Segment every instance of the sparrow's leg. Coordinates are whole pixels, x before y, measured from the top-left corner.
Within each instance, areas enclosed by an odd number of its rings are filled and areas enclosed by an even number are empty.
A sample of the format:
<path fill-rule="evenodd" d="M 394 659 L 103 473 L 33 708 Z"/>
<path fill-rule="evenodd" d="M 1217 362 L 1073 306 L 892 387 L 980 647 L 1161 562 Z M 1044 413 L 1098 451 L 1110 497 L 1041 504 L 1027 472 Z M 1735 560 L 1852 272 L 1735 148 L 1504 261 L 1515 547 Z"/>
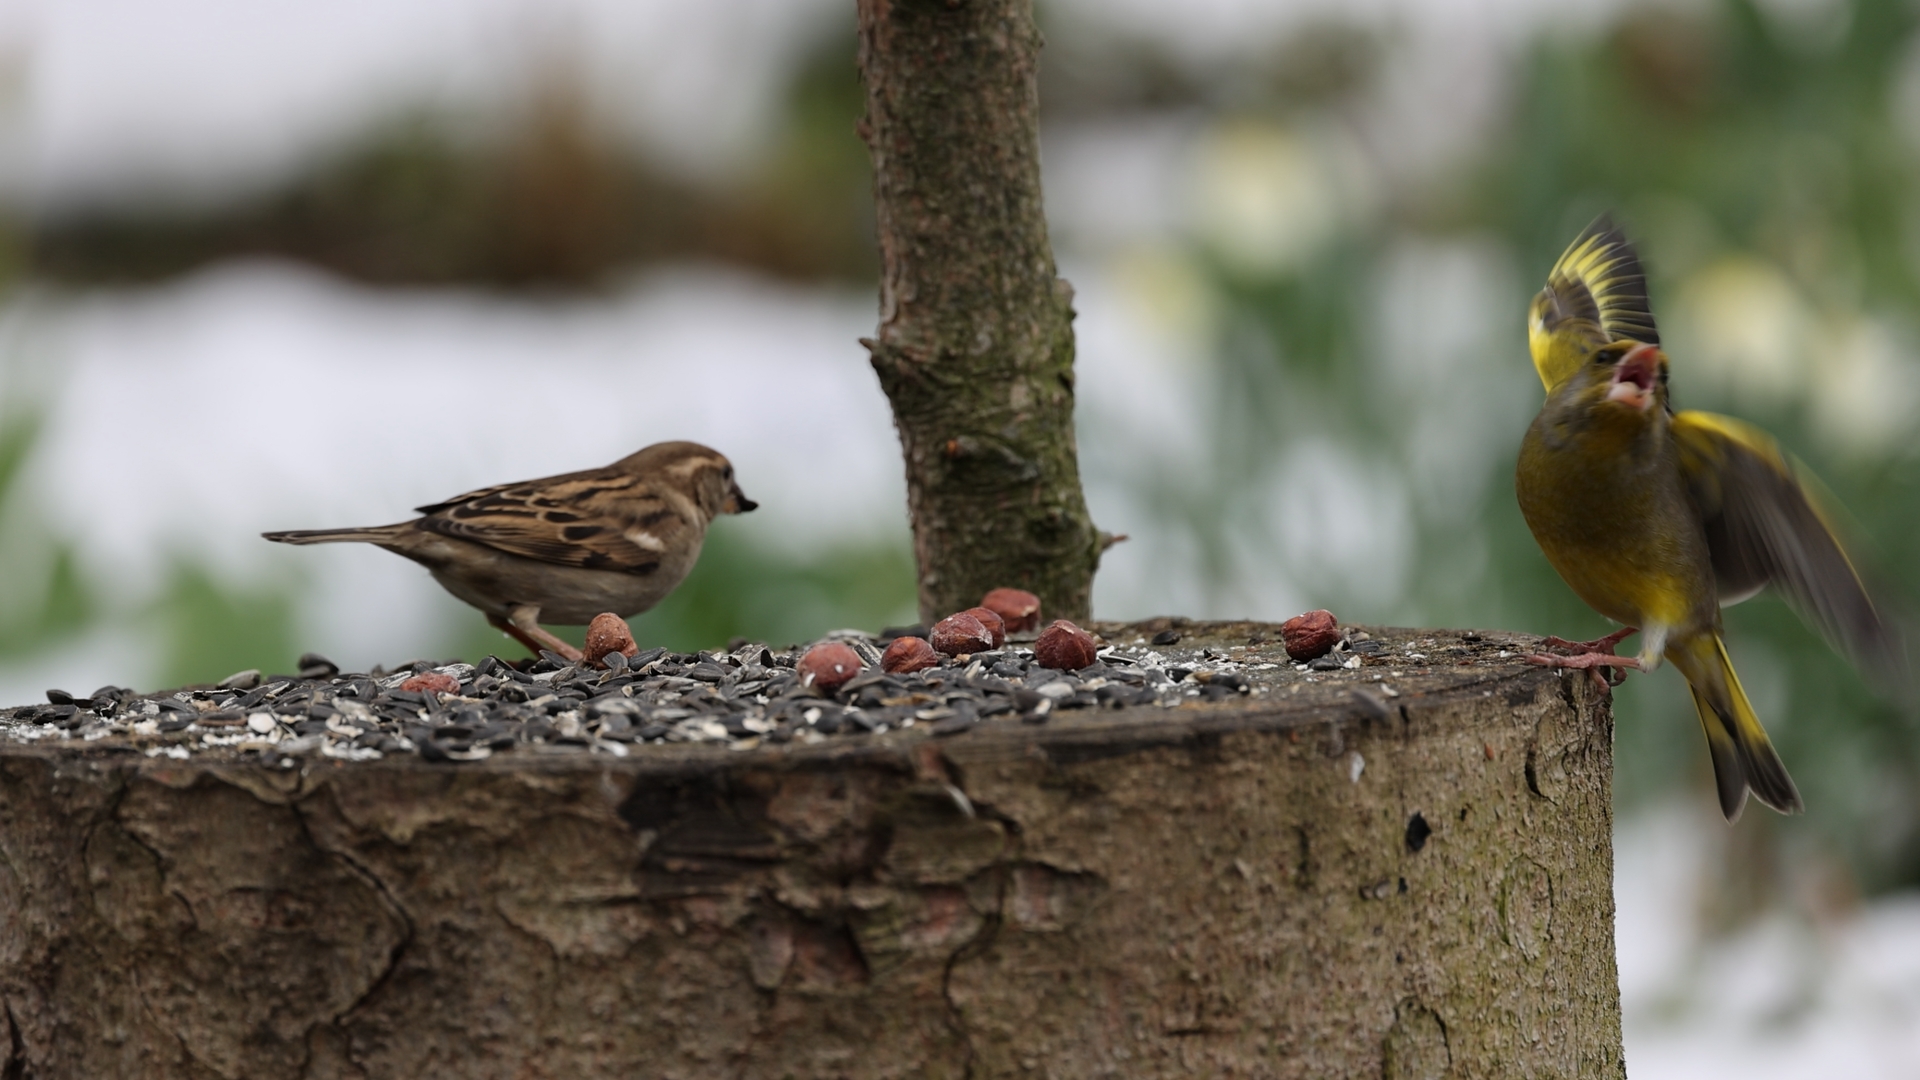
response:
<path fill-rule="evenodd" d="M 1617 656 L 1613 650 L 1622 639 L 1638 631 L 1637 627 L 1625 627 L 1612 634 L 1589 641 L 1572 641 L 1552 635 L 1543 640 L 1543 646 L 1568 650 L 1571 655 L 1549 654 L 1534 654 L 1526 657 L 1527 662 L 1541 666 L 1588 670 L 1595 681 L 1597 688 L 1604 694 L 1624 676 L 1624 669 L 1645 670 L 1638 658 Z"/>
<path fill-rule="evenodd" d="M 579 650 L 545 630 L 537 623 L 538 606 L 522 605 L 515 608 L 506 620 L 496 615 L 488 615 L 490 623 L 513 637 L 537 657 L 543 649 L 552 651 L 571 662 L 578 662 L 582 656 Z"/>
<path fill-rule="evenodd" d="M 505 618 L 499 615 L 487 614 L 488 623 L 516 640 L 537 657 L 541 648 L 539 643 L 527 636 Z"/>

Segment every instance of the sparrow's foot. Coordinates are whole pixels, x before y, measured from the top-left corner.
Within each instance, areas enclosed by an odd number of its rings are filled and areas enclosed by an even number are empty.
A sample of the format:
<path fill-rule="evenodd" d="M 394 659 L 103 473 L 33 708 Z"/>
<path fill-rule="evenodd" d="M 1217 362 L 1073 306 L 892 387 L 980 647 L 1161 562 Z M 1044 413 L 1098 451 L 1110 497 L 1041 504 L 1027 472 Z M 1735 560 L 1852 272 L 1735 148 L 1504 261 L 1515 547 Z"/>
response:
<path fill-rule="evenodd" d="M 545 630 L 537 623 L 538 607 L 522 606 L 514 609 L 510 618 L 504 619 L 494 615 L 487 616 L 490 623 L 516 639 L 537 658 L 543 650 L 549 650 L 573 663 L 579 662 L 583 656 L 579 650 Z"/>
<path fill-rule="evenodd" d="M 1625 670 L 1644 670 L 1638 658 L 1617 656 L 1613 651 L 1622 639 L 1638 631 L 1636 627 L 1626 627 L 1607 636 L 1589 641 L 1572 641 L 1552 635 L 1543 640 L 1544 647 L 1567 650 L 1568 654 L 1535 654 L 1524 657 L 1528 663 L 1548 667 L 1588 670 L 1601 694 L 1609 694 L 1612 686 L 1623 680 Z"/>

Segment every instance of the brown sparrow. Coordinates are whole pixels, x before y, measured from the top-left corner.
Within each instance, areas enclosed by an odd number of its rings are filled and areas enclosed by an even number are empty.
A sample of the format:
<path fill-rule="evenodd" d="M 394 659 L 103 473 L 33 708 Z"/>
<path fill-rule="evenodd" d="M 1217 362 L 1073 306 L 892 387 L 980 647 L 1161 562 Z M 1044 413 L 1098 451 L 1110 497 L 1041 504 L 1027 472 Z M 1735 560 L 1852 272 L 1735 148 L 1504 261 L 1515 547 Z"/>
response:
<path fill-rule="evenodd" d="M 584 624 L 606 610 L 625 617 L 651 609 L 683 580 L 698 558 L 707 526 L 716 515 L 755 510 L 735 481 L 733 467 L 722 454 L 694 442 L 658 442 L 605 467 L 480 489 L 417 509 L 425 517 L 380 527 L 264 532 L 269 541 L 297 544 L 369 542 L 423 564 L 448 592 L 483 611 L 492 623 L 538 654 L 543 647 L 576 662 L 581 653 L 542 628 L 540 620 L 566 625 Z"/>

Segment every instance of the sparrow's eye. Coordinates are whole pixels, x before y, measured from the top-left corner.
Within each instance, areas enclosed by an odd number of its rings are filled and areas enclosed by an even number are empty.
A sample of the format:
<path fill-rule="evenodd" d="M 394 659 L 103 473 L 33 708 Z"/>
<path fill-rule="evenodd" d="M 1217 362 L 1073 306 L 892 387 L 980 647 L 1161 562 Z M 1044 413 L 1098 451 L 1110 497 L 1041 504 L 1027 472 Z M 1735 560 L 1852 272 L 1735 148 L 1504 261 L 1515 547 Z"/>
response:
<path fill-rule="evenodd" d="M 734 471 L 730 464 L 723 470 L 723 478 L 729 480 L 733 480 Z"/>

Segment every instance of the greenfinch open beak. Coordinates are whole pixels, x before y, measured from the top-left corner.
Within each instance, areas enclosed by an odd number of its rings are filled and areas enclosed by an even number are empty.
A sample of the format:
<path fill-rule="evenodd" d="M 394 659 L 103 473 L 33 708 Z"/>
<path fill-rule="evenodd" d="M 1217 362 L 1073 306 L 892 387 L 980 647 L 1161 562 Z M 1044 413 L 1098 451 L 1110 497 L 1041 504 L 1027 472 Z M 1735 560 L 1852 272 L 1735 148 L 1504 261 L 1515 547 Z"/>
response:
<path fill-rule="evenodd" d="M 1631 349 L 1616 365 L 1606 400 L 1624 403 L 1643 412 L 1651 407 L 1655 397 L 1654 390 L 1658 379 L 1661 355 L 1657 346 L 1641 344 Z"/>

